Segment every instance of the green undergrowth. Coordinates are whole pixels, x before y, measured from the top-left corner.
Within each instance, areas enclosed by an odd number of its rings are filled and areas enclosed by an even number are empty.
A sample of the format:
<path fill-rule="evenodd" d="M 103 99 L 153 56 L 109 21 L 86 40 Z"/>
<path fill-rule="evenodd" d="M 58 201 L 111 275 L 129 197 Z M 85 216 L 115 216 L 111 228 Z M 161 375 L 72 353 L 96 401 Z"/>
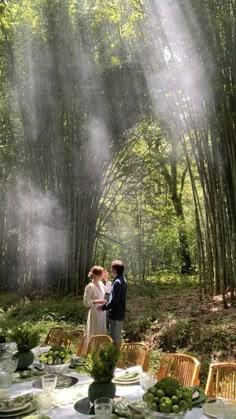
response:
<path fill-rule="evenodd" d="M 73 329 L 86 323 L 87 311 L 82 302 L 81 298 L 76 297 L 64 297 L 60 299 L 50 297 L 48 298 L 33 299 L 16 297 L 8 294 L 6 300 L 1 295 L 0 304 L 0 331 L 8 335 L 8 331 L 18 325 L 26 322 L 30 324 L 37 324 L 41 334 L 42 339 L 44 338 L 49 328 L 59 324 L 66 329 Z"/>
<path fill-rule="evenodd" d="M 172 273 L 167 272 L 158 276 L 152 277 L 148 277 L 145 281 L 141 282 L 129 281 L 129 298 L 139 295 L 140 296 L 154 296 L 158 293 L 162 292 L 162 295 L 169 294 L 171 289 L 174 289 L 175 294 L 185 292 L 188 290 L 198 288 L 198 277 L 195 275 L 188 276 L 186 275 L 180 275 Z"/>
<path fill-rule="evenodd" d="M 150 358 L 150 368 L 154 371 L 158 370 L 161 357 L 163 352 L 182 352 L 191 354 L 201 361 L 200 379 L 203 387 L 206 381 L 210 361 L 235 361 L 236 355 L 236 310 L 232 308 L 224 311 L 220 298 L 214 299 L 208 296 L 200 303 L 196 277 L 178 277 L 174 275 L 140 284 L 129 283 L 129 290 L 127 304 L 127 312 L 123 335 L 123 340 L 129 342 L 142 341 L 147 343 L 151 347 Z M 87 311 L 82 302 L 82 297 L 57 297 L 51 296 L 45 297 L 34 295 L 33 299 L 27 298 L 20 298 L 13 294 L 1 294 L 0 299 L 0 326 L 1 332 L 7 331 L 15 326 L 26 322 L 39 325 L 42 341 L 50 326 L 61 325 L 68 329 L 72 329 L 86 324 Z"/>
<path fill-rule="evenodd" d="M 44 320 L 47 321 L 59 322 L 63 321 L 76 324 L 85 322 L 87 311 L 80 299 L 76 298 L 67 299 L 66 297 L 59 300 L 50 298 L 37 300 L 31 300 L 27 298 L 23 298 L 11 304 L 6 305 L 2 304 L 1 309 L 1 315 L 7 320 L 19 323 L 26 321 L 30 321 L 35 322 Z"/>

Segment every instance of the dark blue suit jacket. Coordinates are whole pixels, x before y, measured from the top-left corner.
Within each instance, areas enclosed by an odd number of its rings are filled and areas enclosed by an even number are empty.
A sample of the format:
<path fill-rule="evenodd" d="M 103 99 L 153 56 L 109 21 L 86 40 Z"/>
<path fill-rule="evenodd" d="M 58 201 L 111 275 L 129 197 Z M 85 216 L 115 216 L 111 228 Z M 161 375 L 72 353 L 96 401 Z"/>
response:
<path fill-rule="evenodd" d="M 104 310 L 108 311 L 108 315 L 109 319 L 114 320 L 124 320 L 126 308 L 126 302 L 127 284 L 126 279 L 121 275 L 120 275 L 113 280 L 110 296 L 108 303 L 102 306 L 102 310 Z"/>

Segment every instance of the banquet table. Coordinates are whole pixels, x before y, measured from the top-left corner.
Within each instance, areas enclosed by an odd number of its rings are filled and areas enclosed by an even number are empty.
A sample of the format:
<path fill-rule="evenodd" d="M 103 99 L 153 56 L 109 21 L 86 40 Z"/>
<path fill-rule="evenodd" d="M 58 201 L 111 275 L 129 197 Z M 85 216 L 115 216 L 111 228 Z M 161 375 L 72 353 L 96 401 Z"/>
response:
<path fill-rule="evenodd" d="M 48 414 L 51 419 L 69 419 L 88 418 L 92 415 L 85 415 L 77 412 L 74 408 L 74 404 L 81 399 L 87 397 L 88 387 L 92 380 L 88 375 L 77 373 L 73 371 L 68 374 L 69 375 L 78 378 L 79 382 L 70 387 L 62 389 L 56 389 L 53 396 L 56 406 L 54 406 Z M 127 398 L 131 402 L 141 400 L 144 392 L 138 384 L 134 385 L 116 385 L 116 395 Z M 41 390 L 33 387 L 33 382 L 35 379 L 12 384 L 11 389 L 11 394 L 20 395 L 29 392 L 33 392 L 34 396 L 43 392 Z M 200 408 L 195 408 L 188 412 L 185 418 L 188 419 L 205 419 L 208 417 L 203 414 L 203 410 Z"/>

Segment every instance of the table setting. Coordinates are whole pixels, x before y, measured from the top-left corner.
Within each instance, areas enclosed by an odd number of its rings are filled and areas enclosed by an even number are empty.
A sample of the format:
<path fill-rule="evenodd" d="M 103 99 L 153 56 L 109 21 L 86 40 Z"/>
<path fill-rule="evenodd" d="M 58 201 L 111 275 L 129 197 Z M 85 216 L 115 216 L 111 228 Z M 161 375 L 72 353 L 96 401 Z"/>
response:
<path fill-rule="evenodd" d="M 57 377 L 53 374 L 44 375 L 41 377 L 42 381 L 42 389 L 34 386 L 35 379 L 29 379 L 11 385 L 9 395 L 6 399 L 8 404 L 0 403 L 0 417 L 19 419 L 24 418 L 31 419 L 46 418 L 54 419 L 99 418 L 99 407 L 96 412 L 94 403 L 94 410 L 90 408 L 92 405 L 88 399 L 88 386 L 92 381 L 91 377 L 87 374 L 72 371 L 64 375 L 69 377 L 72 376 L 77 379 L 77 383 L 69 387 L 56 389 L 56 385 Z M 148 419 L 154 417 L 150 411 L 145 413 L 146 406 L 143 402 L 143 397 L 150 382 L 153 378 L 146 373 L 139 372 L 139 382 L 133 383 L 116 383 L 116 395 L 112 404 L 112 415 L 107 416 L 113 418 L 140 418 L 144 417 Z M 202 419 L 207 417 L 205 413 L 209 414 L 209 410 L 204 411 L 202 408 L 195 408 L 186 412 L 185 419 Z M 124 376 L 128 377 L 135 372 L 135 368 L 131 368 L 126 370 L 117 370 L 115 374 L 115 378 Z M 219 415 L 219 406 L 216 407 L 214 412 L 211 410 L 212 417 L 220 417 L 213 414 L 216 410 Z M 80 405 L 80 411 L 78 411 L 78 405 Z M 106 417 L 103 411 L 103 419 Z M 141 416 L 144 412 L 145 416 Z"/>
<path fill-rule="evenodd" d="M 5 352 L 0 361 L 0 418 L 11 419 L 73 419 L 80 418 L 115 419 L 119 418 L 136 419 L 203 419 L 209 417 L 220 419 L 236 419 L 236 404 L 223 400 L 208 400 L 202 390 L 185 388 L 174 379 L 166 377 L 157 383 L 155 375 L 150 372 L 143 372 L 141 366 L 135 366 L 124 369 L 115 368 L 116 362 L 114 346 L 110 348 L 102 349 L 90 359 L 90 373 L 83 371 L 85 358 L 75 357 L 68 351 L 61 347 L 46 348 L 38 353 L 33 364 L 26 369 L 17 371 L 17 360 L 12 357 L 12 353 Z M 100 393 L 107 387 L 114 392 L 112 396 Z M 91 388 L 95 383 L 98 387 L 96 391 L 97 396 L 92 395 Z M 167 381 L 171 382 L 172 394 L 166 385 Z"/>
<path fill-rule="evenodd" d="M 33 387 L 33 381 L 28 380 L 24 382 L 11 385 L 11 399 L 15 400 L 20 397 L 23 400 L 17 401 L 18 405 L 9 403 L 10 407 L 5 409 L 0 403 L 0 417 L 19 419 L 23 417 L 28 419 L 41 418 L 43 414 L 45 418 L 56 419 L 63 419 L 90 418 L 95 417 L 93 412 L 81 413 L 75 408 L 79 401 L 87 399 L 87 406 L 91 407 L 87 396 L 89 383 L 91 382 L 91 378 L 87 375 L 74 372 L 72 373 L 78 380 L 77 384 L 68 388 L 63 389 L 53 390 L 49 387 L 51 395 L 49 398 L 47 391 L 38 389 Z M 128 405 L 132 407 L 137 410 L 143 409 L 142 400 L 145 392 L 141 387 L 139 383 L 124 385 L 126 384 L 117 385 L 117 394 L 120 396 L 115 400 L 114 407 L 115 414 L 112 418 L 123 417 L 129 417 Z M 186 413 L 185 419 L 203 419 L 209 417 L 222 417 L 221 412 L 222 406 L 219 405 L 219 401 L 214 403 L 208 403 L 202 408 L 194 408 Z M 37 412 L 37 416 L 30 416 Z M 54 381 L 51 386 L 55 386 Z M 29 413 L 30 417 L 27 417 Z M 126 416 L 121 416 L 123 414 Z"/>

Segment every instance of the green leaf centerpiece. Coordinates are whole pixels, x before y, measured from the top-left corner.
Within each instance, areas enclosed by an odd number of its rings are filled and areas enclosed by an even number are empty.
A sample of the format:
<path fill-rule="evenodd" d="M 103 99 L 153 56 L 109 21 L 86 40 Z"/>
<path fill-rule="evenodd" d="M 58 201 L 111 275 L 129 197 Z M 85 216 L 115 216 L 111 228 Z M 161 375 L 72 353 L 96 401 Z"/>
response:
<path fill-rule="evenodd" d="M 101 397 L 105 397 L 114 398 L 116 390 L 116 386 L 112 381 L 116 364 L 119 358 L 119 349 L 115 346 L 111 344 L 102 346 L 98 352 L 92 352 L 91 359 L 90 374 L 94 380 L 94 382 L 90 384 L 88 394 L 89 400 L 93 403 L 97 398 Z"/>

